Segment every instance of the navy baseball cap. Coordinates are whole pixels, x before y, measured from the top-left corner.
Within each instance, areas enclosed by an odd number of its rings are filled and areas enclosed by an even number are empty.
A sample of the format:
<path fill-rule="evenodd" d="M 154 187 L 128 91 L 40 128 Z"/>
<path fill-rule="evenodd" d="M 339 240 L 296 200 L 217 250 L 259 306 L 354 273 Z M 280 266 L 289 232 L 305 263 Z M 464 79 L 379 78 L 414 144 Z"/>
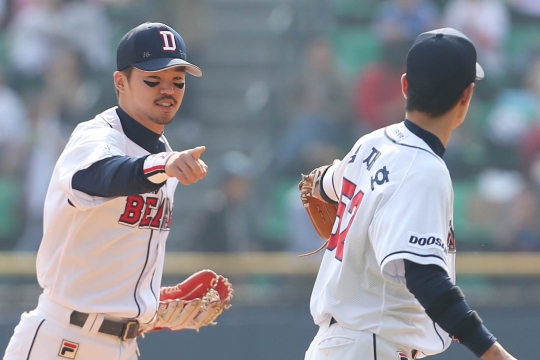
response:
<path fill-rule="evenodd" d="M 193 64 L 187 62 L 186 47 L 182 37 L 173 29 L 165 24 L 146 22 L 136 27 L 123 36 L 117 48 L 117 70 L 120 71 L 131 65 L 143 71 L 157 71 L 176 66 L 185 66 L 186 72 L 198 77 L 202 76 L 202 72 L 200 68 Z"/>
<path fill-rule="evenodd" d="M 484 78 L 484 71 L 477 61 L 477 52 L 471 40 L 457 30 L 450 28 L 442 28 L 423 33 L 418 36 L 409 51 L 406 60 L 406 75 L 410 88 L 419 94 L 428 98 L 444 95 L 457 95 L 465 90 L 471 83 Z"/>

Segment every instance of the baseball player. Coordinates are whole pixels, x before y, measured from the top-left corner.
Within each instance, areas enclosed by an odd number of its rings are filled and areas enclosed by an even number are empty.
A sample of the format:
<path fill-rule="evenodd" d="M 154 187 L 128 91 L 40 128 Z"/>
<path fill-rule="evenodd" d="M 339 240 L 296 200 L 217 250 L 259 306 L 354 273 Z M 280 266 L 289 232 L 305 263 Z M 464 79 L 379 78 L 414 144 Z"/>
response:
<path fill-rule="evenodd" d="M 122 39 L 117 50 L 117 70 L 113 75 L 119 106 L 104 111 L 91 120 L 77 125 L 56 165 L 49 186 L 44 209 L 44 235 L 37 256 L 37 277 L 43 290 L 36 309 L 23 315 L 5 352 L 4 360 L 47 360 L 51 359 L 106 360 L 132 360 L 137 358 L 136 338 L 143 327 L 155 321 L 158 308 L 166 242 L 169 232 L 173 208 L 173 196 L 177 184 L 190 185 L 205 177 L 208 169 L 201 156 L 205 150 L 204 146 L 178 152 L 172 150 L 163 134 L 164 127 L 170 123 L 181 105 L 185 89 L 186 73 L 200 77 L 203 71 L 186 60 L 186 49 L 183 40 L 175 30 L 161 23 L 144 23 L 128 32 Z"/>
<path fill-rule="evenodd" d="M 419 35 L 409 51 L 406 61 L 406 73 L 401 77 L 402 90 L 406 100 L 406 120 L 361 137 L 344 158 L 325 168 L 314 184 L 312 196 L 337 205 L 337 214 L 313 290 L 310 307 L 314 321 L 320 328 L 305 355 L 306 360 L 332 359 L 337 360 L 403 360 L 420 358 L 443 352 L 450 344 L 452 339 L 464 345 L 477 356 L 487 360 L 515 359 L 498 342 L 484 325 L 478 314 L 469 307 L 461 290 L 455 284 L 454 260 L 456 255 L 456 242 L 452 225 L 453 193 L 450 175 L 442 158 L 452 132 L 464 121 L 475 86 L 475 81 L 484 78 L 483 69 L 476 63 L 476 51 L 471 41 L 455 29 L 446 28 L 430 31 Z"/>

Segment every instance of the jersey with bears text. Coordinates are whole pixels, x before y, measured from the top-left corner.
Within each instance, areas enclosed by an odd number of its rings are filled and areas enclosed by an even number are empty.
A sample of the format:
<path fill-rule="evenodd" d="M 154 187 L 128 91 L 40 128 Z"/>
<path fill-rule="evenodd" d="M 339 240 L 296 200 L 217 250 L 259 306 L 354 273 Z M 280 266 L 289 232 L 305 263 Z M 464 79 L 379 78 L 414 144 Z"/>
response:
<path fill-rule="evenodd" d="M 173 206 L 173 196 L 178 180 L 170 177 L 159 190 L 145 194 L 108 198 L 92 196 L 72 188 L 72 177 L 77 171 L 85 169 L 97 161 L 114 156 L 144 156 L 150 153 L 126 137 L 114 107 L 98 115 L 92 120 L 79 124 L 72 134 L 54 169 L 44 206 L 44 235 L 37 257 L 38 282 L 44 289 L 45 296 L 66 307 L 88 313 L 102 313 L 125 318 L 138 318 L 142 323 L 152 321 L 157 308 L 165 251 L 165 243 L 169 232 Z M 161 136 L 167 152 L 172 151 L 165 138 Z"/>

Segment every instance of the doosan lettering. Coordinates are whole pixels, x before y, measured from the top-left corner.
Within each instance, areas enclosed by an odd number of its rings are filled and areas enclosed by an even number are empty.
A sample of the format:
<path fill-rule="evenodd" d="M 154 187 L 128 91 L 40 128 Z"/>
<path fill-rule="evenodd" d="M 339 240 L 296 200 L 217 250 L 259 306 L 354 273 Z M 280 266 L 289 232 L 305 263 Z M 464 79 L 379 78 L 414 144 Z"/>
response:
<path fill-rule="evenodd" d="M 442 248 L 446 251 L 446 247 L 443 241 L 439 238 L 437 238 L 433 236 L 426 238 L 423 237 L 419 238 L 416 236 L 412 235 L 409 240 L 410 245 L 411 244 L 416 244 L 422 246 L 427 246 L 435 244 L 436 245 Z"/>

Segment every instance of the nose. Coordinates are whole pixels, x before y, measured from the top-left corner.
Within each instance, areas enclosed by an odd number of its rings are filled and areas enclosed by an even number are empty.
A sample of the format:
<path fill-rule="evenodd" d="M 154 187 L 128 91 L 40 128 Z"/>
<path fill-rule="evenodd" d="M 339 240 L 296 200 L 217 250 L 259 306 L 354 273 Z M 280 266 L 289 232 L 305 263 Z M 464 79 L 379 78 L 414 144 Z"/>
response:
<path fill-rule="evenodd" d="M 160 89 L 160 93 L 164 95 L 170 95 L 174 94 L 175 90 L 174 91 L 174 86 L 172 83 L 168 83 L 164 82 L 161 87 Z"/>

